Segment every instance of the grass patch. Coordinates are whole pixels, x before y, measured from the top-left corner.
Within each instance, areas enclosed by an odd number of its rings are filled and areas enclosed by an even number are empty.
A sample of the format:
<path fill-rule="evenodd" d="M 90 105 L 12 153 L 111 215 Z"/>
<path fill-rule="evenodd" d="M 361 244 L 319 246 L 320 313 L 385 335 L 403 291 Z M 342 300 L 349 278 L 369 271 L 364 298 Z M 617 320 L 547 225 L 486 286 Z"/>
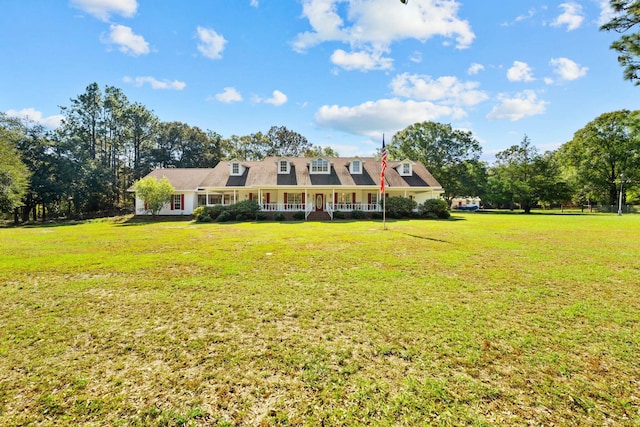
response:
<path fill-rule="evenodd" d="M 0 229 L 0 425 L 265 425 L 636 425 L 640 423 L 640 293 L 640 215 L 528 215 L 454 214 L 455 221 L 396 221 L 383 232 L 381 222 L 192 224 L 185 221 L 129 224 L 97 220 L 68 226 Z"/>

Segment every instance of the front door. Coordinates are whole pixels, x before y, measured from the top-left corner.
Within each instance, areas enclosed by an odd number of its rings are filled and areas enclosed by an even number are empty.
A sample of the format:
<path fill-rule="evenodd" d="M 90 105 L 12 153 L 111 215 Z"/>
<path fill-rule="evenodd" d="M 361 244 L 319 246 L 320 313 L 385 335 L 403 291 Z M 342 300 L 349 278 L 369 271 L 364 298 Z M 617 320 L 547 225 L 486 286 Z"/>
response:
<path fill-rule="evenodd" d="M 316 211 L 324 211 L 324 195 L 322 194 L 316 194 L 315 199 L 315 205 Z"/>

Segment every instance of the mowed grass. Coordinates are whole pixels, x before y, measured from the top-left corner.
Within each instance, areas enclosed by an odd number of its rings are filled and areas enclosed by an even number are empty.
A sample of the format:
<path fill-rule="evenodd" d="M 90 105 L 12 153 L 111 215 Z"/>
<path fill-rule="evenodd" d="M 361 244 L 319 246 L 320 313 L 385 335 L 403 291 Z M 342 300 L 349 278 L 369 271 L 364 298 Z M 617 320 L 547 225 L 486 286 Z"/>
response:
<path fill-rule="evenodd" d="M 0 229 L 0 425 L 262 426 L 443 425 L 640 425 L 640 215 L 534 215 L 458 214 L 450 221 L 389 221 L 387 230 L 378 222 L 199 224 L 184 222 L 133 223 L 98 220 L 74 225 Z"/>

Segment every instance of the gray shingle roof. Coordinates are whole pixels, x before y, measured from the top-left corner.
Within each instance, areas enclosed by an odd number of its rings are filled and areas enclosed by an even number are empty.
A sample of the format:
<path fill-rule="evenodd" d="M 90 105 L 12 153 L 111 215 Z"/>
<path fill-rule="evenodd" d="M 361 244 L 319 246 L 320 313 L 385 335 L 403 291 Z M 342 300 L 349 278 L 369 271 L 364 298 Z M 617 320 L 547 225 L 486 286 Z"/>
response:
<path fill-rule="evenodd" d="M 278 162 L 281 158 L 269 157 L 261 161 L 240 161 L 245 170 L 242 176 L 231 176 L 229 162 L 225 161 L 221 162 L 213 169 L 156 169 L 147 176 L 154 176 L 158 178 L 167 177 L 176 190 L 194 190 L 198 188 L 213 187 L 217 188 L 226 187 L 265 187 L 288 186 L 344 186 L 348 187 L 367 186 L 378 186 L 381 168 L 380 160 L 373 158 L 358 158 L 362 163 L 362 174 L 351 174 L 348 167 L 353 158 L 323 158 L 331 164 L 330 174 L 309 174 L 310 162 L 316 158 L 287 158 L 291 165 L 289 174 L 278 174 Z M 413 168 L 413 176 L 401 176 L 396 169 L 404 162 L 389 161 L 385 176 L 387 188 L 403 188 L 422 187 L 441 188 L 440 184 L 420 162 L 412 162 Z"/>

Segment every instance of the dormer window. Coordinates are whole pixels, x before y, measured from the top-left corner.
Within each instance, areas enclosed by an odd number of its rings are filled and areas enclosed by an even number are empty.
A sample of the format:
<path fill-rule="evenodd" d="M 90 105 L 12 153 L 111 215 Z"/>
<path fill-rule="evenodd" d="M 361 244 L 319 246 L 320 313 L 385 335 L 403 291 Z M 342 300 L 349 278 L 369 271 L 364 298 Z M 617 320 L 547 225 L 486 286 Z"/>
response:
<path fill-rule="evenodd" d="M 229 162 L 230 166 L 230 175 L 233 176 L 241 176 L 244 172 L 244 168 L 241 163 L 240 161 L 234 161 L 236 160 Z"/>
<path fill-rule="evenodd" d="M 277 162 L 278 166 L 278 174 L 289 174 L 290 172 L 290 163 L 287 159 L 282 159 Z"/>
<path fill-rule="evenodd" d="M 411 176 L 412 174 L 412 163 L 408 161 L 403 161 L 405 162 L 402 162 L 399 168 L 399 174 L 402 176 Z"/>
<path fill-rule="evenodd" d="M 326 159 L 318 158 L 320 159 L 316 159 L 311 162 L 311 168 L 310 172 L 313 174 L 329 174 L 329 163 Z"/>
<path fill-rule="evenodd" d="M 350 161 L 350 173 L 353 174 L 362 174 L 362 161 L 358 159 L 357 159 Z"/>

